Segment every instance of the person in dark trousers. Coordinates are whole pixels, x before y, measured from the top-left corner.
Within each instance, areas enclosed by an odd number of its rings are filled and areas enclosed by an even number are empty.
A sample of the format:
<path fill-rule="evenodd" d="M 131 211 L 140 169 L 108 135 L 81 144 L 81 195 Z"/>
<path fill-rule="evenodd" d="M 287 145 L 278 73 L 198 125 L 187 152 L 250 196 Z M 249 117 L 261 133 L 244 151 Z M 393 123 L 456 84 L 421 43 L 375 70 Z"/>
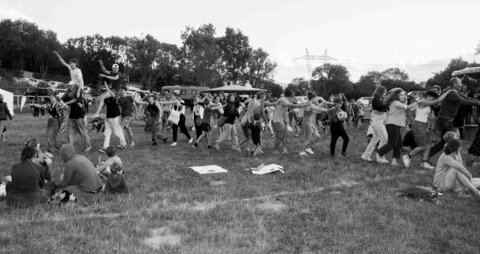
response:
<path fill-rule="evenodd" d="M 480 106 L 480 101 L 473 99 L 466 99 L 459 95 L 458 91 L 462 85 L 460 78 L 454 77 L 450 79 L 450 86 L 446 91 L 447 95 L 440 105 L 440 110 L 438 114 L 437 123 L 437 128 L 441 133 L 440 137 L 444 135 L 447 131 L 453 131 L 458 132 L 454 126 L 453 121 L 458 112 L 459 106 L 462 105 L 469 105 Z M 431 147 L 429 155 L 429 159 L 434 156 L 441 151 L 442 151 L 445 145 L 445 141 L 441 138 L 434 146 Z"/>
<path fill-rule="evenodd" d="M 343 143 L 341 155 L 343 157 L 347 157 L 346 152 L 349 142 L 349 137 L 345 129 L 344 123 L 347 118 L 346 112 L 341 109 L 343 103 L 342 99 L 338 97 L 334 99 L 334 107 L 328 110 L 328 114 L 331 121 L 330 126 L 331 138 L 330 147 L 331 157 L 335 156 L 335 149 L 338 138 L 340 137 L 343 139 Z M 343 115 L 346 117 L 339 117 L 339 115 Z"/>
<path fill-rule="evenodd" d="M 6 138 L 6 125 L 7 117 L 11 120 L 13 120 L 13 118 L 9 110 L 7 105 L 3 100 L 3 95 L 0 94 L 0 132 L 2 137 L 2 141 L 7 141 Z"/>

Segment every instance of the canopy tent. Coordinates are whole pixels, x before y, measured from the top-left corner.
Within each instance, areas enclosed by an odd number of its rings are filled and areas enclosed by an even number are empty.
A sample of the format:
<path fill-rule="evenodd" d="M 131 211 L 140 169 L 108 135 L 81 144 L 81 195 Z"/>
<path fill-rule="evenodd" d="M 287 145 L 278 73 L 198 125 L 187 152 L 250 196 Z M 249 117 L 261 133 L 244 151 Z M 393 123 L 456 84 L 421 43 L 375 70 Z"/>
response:
<path fill-rule="evenodd" d="M 472 78 L 476 79 L 480 79 L 480 67 L 468 67 L 466 68 L 461 70 L 455 71 L 452 74 L 452 76 L 466 75 Z"/>
<path fill-rule="evenodd" d="M 265 89 L 251 88 L 243 86 L 237 85 L 228 85 L 230 86 L 226 86 L 209 89 L 202 91 L 202 93 L 206 93 L 204 92 L 211 93 L 223 92 L 230 93 L 234 93 L 232 92 L 239 93 L 254 93 L 262 91 L 266 91 Z"/>
<path fill-rule="evenodd" d="M 5 90 L 4 90 L 0 88 L 0 94 L 3 95 L 3 101 L 6 103 L 9 110 L 12 115 L 14 115 L 13 108 L 14 110 L 14 94 Z"/>

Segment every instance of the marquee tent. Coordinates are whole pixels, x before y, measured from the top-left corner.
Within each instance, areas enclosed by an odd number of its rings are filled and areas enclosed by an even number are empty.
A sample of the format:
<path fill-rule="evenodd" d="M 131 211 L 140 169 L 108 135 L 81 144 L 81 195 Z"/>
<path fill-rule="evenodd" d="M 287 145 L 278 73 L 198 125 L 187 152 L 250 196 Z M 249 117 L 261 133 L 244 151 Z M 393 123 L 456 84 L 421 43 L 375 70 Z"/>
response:
<path fill-rule="evenodd" d="M 480 79 L 480 67 L 468 67 L 466 68 L 461 70 L 455 71 L 452 74 L 452 76 L 466 75 L 472 78 L 479 79 Z"/>
<path fill-rule="evenodd" d="M 260 89 L 248 87 L 237 85 L 228 85 L 230 86 L 226 86 L 209 89 L 202 91 L 202 93 L 206 93 L 204 92 L 211 93 L 221 92 L 232 93 L 254 93 L 262 91 L 267 91 L 264 89 Z"/>
<path fill-rule="evenodd" d="M 13 109 L 14 101 L 14 94 L 5 90 L 4 90 L 0 88 L 0 94 L 2 94 L 4 99 L 2 100 L 6 103 L 9 110 L 12 115 L 14 115 Z"/>

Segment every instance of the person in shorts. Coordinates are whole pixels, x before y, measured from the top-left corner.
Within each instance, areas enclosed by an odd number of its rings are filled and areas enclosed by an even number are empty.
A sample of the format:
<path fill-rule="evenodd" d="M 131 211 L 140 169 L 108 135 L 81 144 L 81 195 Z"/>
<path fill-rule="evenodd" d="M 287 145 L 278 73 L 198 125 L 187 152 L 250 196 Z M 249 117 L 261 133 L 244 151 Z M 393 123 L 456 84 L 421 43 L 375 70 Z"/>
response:
<path fill-rule="evenodd" d="M 135 101 L 132 96 L 126 94 L 127 88 L 124 86 L 122 86 L 119 91 L 119 96 L 118 101 L 121 111 L 121 117 L 120 124 L 125 134 L 125 138 L 127 142 L 130 146 L 135 146 L 132 129 L 131 128 L 131 124 L 134 119 L 134 112 L 136 112 L 136 106 Z"/>
<path fill-rule="evenodd" d="M 435 105 L 441 102 L 445 98 L 448 93 L 446 93 L 439 97 L 434 90 L 429 90 L 424 94 L 423 99 L 418 104 L 415 115 L 415 119 L 413 123 L 411 128 L 415 141 L 417 145 L 414 149 L 407 154 L 409 160 L 415 155 L 423 152 L 423 160 L 420 167 L 427 169 L 433 169 L 435 168 L 428 163 L 428 156 L 431 142 L 428 138 L 427 131 L 428 133 L 428 120 L 430 116 L 433 112 L 431 106 Z"/>

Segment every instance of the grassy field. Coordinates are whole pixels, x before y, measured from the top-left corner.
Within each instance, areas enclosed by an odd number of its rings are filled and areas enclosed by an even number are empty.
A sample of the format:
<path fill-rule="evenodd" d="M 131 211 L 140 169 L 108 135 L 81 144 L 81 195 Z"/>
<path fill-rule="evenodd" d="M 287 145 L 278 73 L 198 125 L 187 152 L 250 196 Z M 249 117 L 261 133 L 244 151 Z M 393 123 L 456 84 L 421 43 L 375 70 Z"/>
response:
<path fill-rule="evenodd" d="M 135 122 L 134 129 L 136 147 L 118 153 L 128 170 L 127 177 L 133 191 L 131 195 L 91 195 L 79 197 L 80 205 L 73 207 L 39 206 L 27 209 L 13 209 L 6 207 L 5 201 L 0 201 L 0 253 L 264 253 L 480 253 L 480 204 L 471 198 L 459 198 L 449 194 L 438 204 L 395 198 L 395 190 L 410 185 L 431 186 L 434 172 L 419 171 L 413 167 L 407 170 L 365 162 L 359 159 L 366 145 L 363 129 L 350 131 L 351 141 L 348 151 L 349 159 L 331 158 L 328 151 L 329 135 L 322 135 L 322 140 L 314 147 L 315 155 L 304 158 L 298 155 L 302 139 L 297 137 L 290 138 L 288 155 L 273 155 L 271 151 L 272 139 L 264 134 L 264 155 L 254 158 L 227 148 L 217 151 L 202 149 L 194 150 L 183 136 L 179 136 L 179 146 L 173 147 L 162 144 L 152 148 L 149 135 L 143 132 L 143 122 Z M 0 177 L 9 174 L 13 164 L 19 161 L 22 146 L 28 137 L 40 137 L 44 145 L 46 117 L 33 119 L 29 113 L 16 116 L 10 127 L 9 141 L 0 145 Z M 263 163 L 283 164 L 286 173 L 257 176 L 244 169 Z M 190 166 L 216 164 L 228 169 L 228 174 L 198 175 L 187 169 Z M 92 133 L 92 146 L 99 148 L 103 139 L 102 134 Z M 62 163 L 56 160 L 52 172 L 56 181 L 61 173 Z M 85 156 L 96 162 L 101 155 L 95 149 Z M 66 141 L 66 135 L 61 133 L 61 138 Z M 414 160 L 412 165 L 419 165 L 419 161 Z M 118 141 L 113 137 L 113 145 Z M 206 143 L 199 146 L 206 148 Z M 479 172 L 473 171 L 475 177 Z"/>

